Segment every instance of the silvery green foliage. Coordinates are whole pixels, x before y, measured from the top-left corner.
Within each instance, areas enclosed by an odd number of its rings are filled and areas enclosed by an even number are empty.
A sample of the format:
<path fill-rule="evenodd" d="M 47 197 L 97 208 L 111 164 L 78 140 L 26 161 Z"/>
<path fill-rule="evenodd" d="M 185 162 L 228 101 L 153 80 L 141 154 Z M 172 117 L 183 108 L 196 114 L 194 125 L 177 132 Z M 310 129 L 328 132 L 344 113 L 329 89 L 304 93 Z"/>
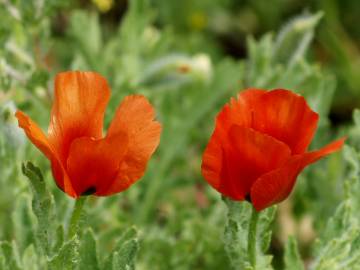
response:
<path fill-rule="evenodd" d="M 83 234 L 76 228 L 68 228 L 76 233 L 70 240 L 65 237 L 64 228 L 60 224 L 56 230 L 54 225 L 62 223 L 55 214 L 54 210 L 55 204 L 52 196 L 48 191 L 43 177 L 39 168 L 35 167 L 31 162 L 22 165 L 23 174 L 29 179 L 33 194 L 31 209 L 26 207 L 27 197 L 19 201 L 19 207 L 25 207 L 26 217 L 21 216 L 22 210 L 17 208 L 18 214 L 14 215 L 14 220 L 19 221 L 35 215 L 35 222 L 29 222 L 35 232 L 29 232 L 31 238 L 35 240 L 35 247 L 31 243 L 23 247 L 23 253 L 19 255 L 19 250 L 15 241 L 11 244 L 3 241 L 0 245 L 0 251 L 3 256 L 0 256 L 0 265 L 7 265 L 11 268 L 0 268 L 3 269 L 21 269 L 25 265 L 30 269 L 47 269 L 51 270 L 70 269 L 86 270 L 116 269 L 133 270 L 135 266 L 135 259 L 138 249 L 137 229 L 131 228 L 123 233 L 118 239 L 114 248 L 107 257 L 98 259 L 96 237 L 90 228 L 85 229 Z M 101 268 L 99 260 L 103 260 L 105 262 Z M 23 233 L 20 226 L 19 234 Z M 81 224 L 85 221 L 79 221 Z M 22 240 L 27 237 L 21 237 Z"/>
<path fill-rule="evenodd" d="M 17 121 L 14 115 L 16 111 L 16 107 L 13 101 L 9 101 L 4 104 L 0 104 L 0 136 L 3 135 L 1 146 L 8 147 L 12 149 L 17 150 L 21 148 L 25 141 L 25 135 L 23 131 L 18 127 Z"/>
<path fill-rule="evenodd" d="M 111 254 L 107 257 L 105 261 L 102 269 L 123 270 L 135 270 L 135 259 L 137 252 L 139 248 L 138 240 L 136 238 L 137 232 L 135 228 L 130 228 L 126 230 L 118 240 Z"/>
<path fill-rule="evenodd" d="M 16 246 L 15 242 L 10 243 L 8 242 L 0 242 L 0 263 L 1 269 L 8 270 L 18 270 L 22 269 L 19 257 L 17 246 Z"/>
<path fill-rule="evenodd" d="M 316 256 L 311 266 L 311 270 L 340 269 L 360 269 L 360 220 L 359 216 L 360 206 L 360 172 L 359 168 L 360 156 L 358 152 L 353 148 L 346 146 L 344 150 L 344 157 L 348 162 L 351 167 L 351 171 L 348 179 L 344 182 L 345 188 L 345 198 L 337 208 L 333 217 L 331 217 L 320 237 L 316 242 L 314 252 Z"/>
<path fill-rule="evenodd" d="M 49 1 L 0 1 L 0 15 L 2 19 L 2 23 L 0 27 L 0 52 L 1 56 L 0 65 L 0 85 L 2 89 L 7 90 L 15 86 L 23 89 L 25 85 L 31 89 L 35 85 L 42 85 L 47 81 L 48 75 L 38 58 L 40 55 L 33 55 L 35 39 L 37 46 L 43 46 L 48 42 L 50 30 L 50 23 L 49 16 L 53 15 L 54 11 L 69 2 L 67 1 L 51 0 Z"/>
<path fill-rule="evenodd" d="M 57 252 L 47 260 L 48 269 L 60 270 L 63 269 L 76 269 L 78 264 L 79 264 L 79 254 L 78 250 L 79 246 L 79 241 L 77 236 L 74 236 L 73 238 L 63 243 L 63 244 Z"/>
<path fill-rule="evenodd" d="M 360 150 L 360 111 L 359 109 L 355 109 L 353 113 L 353 117 L 355 124 L 355 125 L 351 127 L 348 134 L 349 134 L 349 137 L 348 141 L 355 149 Z"/>
<path fill-rule="evenodd" d="M 240 202 L 233 201 L 224 197 L 223 199 L 227 206 L 228 210 L 228 215 L 227 223 L 225 228 L 224 237 L 225 248 L 231 263 L 232 269 L 237 270 L 261 270 L 272 269 L 271 262 L 272 256 L 266 254 L 270 244 L 272 232 L 271 227 L 275 214 L 276 210 L 275 206 L 266 209 L 259 213 L 258 227 L 257 232 L 256 265 L 255 269 L 251 266 L 248 249 L 248 238 L 250 219 L 252 210 L 252 205 L 246 201 Z"/>
<path fill-rule="evenodd" d="M 154 26 L 154 13 L 148 0 L 130 1 L 129 9 L 115 35 L 106 40 L 102 34 L 98 14 L 79 11 L 73 12 L 70 22 L 69 36 L 73 43 L 75 53 L 72 65 L 73 69 L 87 69 L 96 70 L 103 74 L 112 73 L 116 70 L 120 70 L 113 79 L 112 85 L 115 89 L 123 84 L 129 84 L 133 87 L 148 87 L 166 90 L 177 89 L 181 86 L 198 82 L 203 83 L 208 83 L 212 76 L 212 66 L 210 57 L 205 54 L 192 55 L 174 52 L 170 47 L 171 36 L 166 31 L 161 31 Z M 97 61 L 100 57 L 103 61 Z"/>
<path fill-rule="evenodd" d="M 81 243 L 79 252 L 80 256 L 80 259 L 78 267 L 79 270 L 100 270 L 99 266 L 97 250 L 97 245 L 96 238 L 93 231 L 89 228 L 90 229 L 87 229 L 83 235 L 83 238 Z"/>
<path fill-rule="evenodd" d="M 310 14 L 306 13 L 302 15 L 298 16 L 294 18 L 284 26 L 277 36 L 275 45 L 274 50 L 274 56 L 279 62 L 286 63 L 291 67 L 293 65 L 303 57 L 309 46 L 314 36 L 314 30 L 316 26 L 324 13 L 320 12 L 316 14 Z"/>
<path fill-rule="evenodd" d="M 291 236 L 290 236 L 286 244 L 285 249 L 284 260 L 285 266 L 285 270 L 305 270 L 304 265 L 298 250 L 298 245 L 295 237 Z"/>
<path fill-rule="evenodd" d="M 44 179 L 41 173 L 39 168 L 35 167 L 32 163 L 28 162 L 25 166 L 25 164 L 22 165 L 22 171 L 24 175 L 26 175 L 30 182 L 33 194 L 32 205 L 32 209 L 37 219 L 37 225 L 36 234 L 37 246 L 41 249 L 42 253 L 46 255 L 50 255 L 50 245 L 51 229 L 50 225 L 54 219 L 54 201 L 52 196 L 47 189 L 45 183 Z"/>
<path fill-rule="evenodd" d="M 197 80 L 209 83 L 212 76 L 212 65 L 209 56 L 205 54 L 200 54 L 189 57 L 188 55 L 176 54 L 170 54 L 150 63 L 142 73 L 143 74 L 138 83 L 147 85 L 149 86 L 154 85 L 158 87 L 172 89 L 181 85 L 190 83 Z"/>

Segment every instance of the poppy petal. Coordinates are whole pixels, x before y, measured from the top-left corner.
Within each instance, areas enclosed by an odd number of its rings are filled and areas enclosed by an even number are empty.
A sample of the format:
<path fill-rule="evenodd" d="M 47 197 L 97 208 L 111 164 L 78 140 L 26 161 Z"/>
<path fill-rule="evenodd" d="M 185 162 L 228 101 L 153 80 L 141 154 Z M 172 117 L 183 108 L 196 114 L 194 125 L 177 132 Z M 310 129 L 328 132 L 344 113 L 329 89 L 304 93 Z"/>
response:
<path fill-rule="evenodd" d="M 226 143 L 227 138 L 223 136 L 223 132 L 219 129 L 215 129 L 209 141 L 203 154 L 201 167 L 203 176 L 210 185 L 223 194 L 232 197 L 231 189 L 227 188 L 224 184 L 220 191 L 220 187 L 221 175 L 222 167 L 226 165 L 224 152 L 222 145 Z"/>
<path fill-rule="evenodd" d="M 279 167 L 287 161 L 290 157 L 290 150 L 287 145 L 265 134 L 260 133 L 250 128 L 234 125 L 229 129 L 228 140 L 222 140 L 221 144 L 222 154 L 218 155 L 220 148 L 213 143 L 209 143 L 210 147 L 206 149 L 203 159 L 202 170 L 204 176 L 212 186 L 218 190 L 223 194 L 228 196 L 235 200 L 243 200 L 249 193 L 252 185 L 255 180 L 264 173 Z"/>
<path fill-rule="evenodd" d="M 279 89 L 275 89 L 264 94 L 256 100 L 256 107 L 254 111 L 253 128 L 258 131 L 265 133 L 287 144 L 292 151 L 293 155 L 304 153 L 308 147 L 315 133 L 319 116 L 318 114 L 312 111 L 303 97 L 288 90 Z"/>
<path fill-rule="evenodd" d="M 263 175 L 256 180 L 251 189 L 251 200 L 257 211 L 259 211 L 272 205 L 280 202 L 287 198 L 292 190 L 296 181 L 298 174 L 308 165 L 315 162 L 323 157 L 332 153 L 340 149 L 343 146 L 345 138 L 342 138 L 318 150 L 299 155 L 292 156 L 289 161 L 284 164 L 281 168 L 272 171 Z"/>
<path fill-rule="evenodd" d="M 86 194 L 88 195 L 101 193 L 107 190 L 117 175 L 121 162 L 126 154 L 128 143 L 128 139 L 126 134 L 120 132 L 113 136 L 98 140 L 86 137 L 78 138 L 73 141 L 71 145 L 67 162 L 67 170 L 76 192 L 78 196 Z"/>
<path fill-rule="evenodd" d="M 218 115 L 216 121 L 216 129 L 221 129 L 226 133 L 233 124 L 241 126 L 252 127 L 253 119 L 253 111 L 258 99 L 268 91 L 260 89 L 252 89 L 247 89 L 239 93 L 237 99 L 231 98 L 230 103 L 226 104 Z"/>
<path fill-rule="evenodd" d="M 54 148 L 47 137 L 36 123 L 28 116 L 21 111 L 17 111 L 15 115 L 18 119 L 19 125 L 25 132 L 27 136 L 34 145 L 51 161 L 53 174 L 57 184 L 62 190 L 71 196 L 75 197 L 75 193 L 65 170 L 60 161 Z"/>
<path fill-rule="evenodd" d="M 109 128 L 107 137 L 111 137 L 120 132 L 127 134 L 128 138 L 128 149 L 119 170 L 117 177 L 107 191 L 98 195 L 108 195 L 122 191 L 129 187 L 130 185 L 143 176 L 148 161 L 160 142 L 161 124 L 154 120 L 155 116 L 155 112 L 153 107 L 145 97 L 140 95 L 131 95 L 126 97 L 119 106 Z"/>
<path fill-rule="evenodd" d="M 222 168 L 227 166 L 226 158 L 223 147 L 223 144 L 228 143 L 228 133 L 231 126 L 235 125 L 251 127 L 252 123 L 252 118 L 253 116 L 252 111 L 257 99 L 261 96 L 266 93 L 266 90 L 250 88 L 239 93 L 237 99 L 231 98 L 230 102 L 224 106 L 216 118 L 216 127 L 203 154 L 202 173 L 204 177 L 215 189 L 219 189 Z M 240 197 L 233 193 L 235 189 L 231 188 L 230 185 L 223 185 L 221 189 L 222 193 L 230 197 Z"/>
<path fill-rule="evenodd" d="M 110 91 L 106 81 L 102 76 L 94 72 L 86 72 L 72 71 L 60 73 L 56 76 L 55 83 L 55 95 L 51 115 L 51 119 L 48 132 L 50 141 L 54 146 L 62 162 L 65 164 L 72 141 L 77 138 L 84 137 L 91 137 L 99 140 L 102 136 L 104 112 L 110 96 Z"/>

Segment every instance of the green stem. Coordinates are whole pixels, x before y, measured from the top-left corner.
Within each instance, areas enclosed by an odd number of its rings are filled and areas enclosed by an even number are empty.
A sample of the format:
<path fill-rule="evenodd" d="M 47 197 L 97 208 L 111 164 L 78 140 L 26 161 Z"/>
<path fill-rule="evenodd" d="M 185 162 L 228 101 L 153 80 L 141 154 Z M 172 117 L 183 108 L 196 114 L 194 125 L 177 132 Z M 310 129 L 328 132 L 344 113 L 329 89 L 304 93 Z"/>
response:
<path fill-rule="evenodd" d="M 74 208 L 71 216 L 68 233 L 68 239 L 72 239 L 78 232 L 79 226 L 79 222 L 80 222 L 83 211 L 83 207 L 86 200 L 87 196 L 82 196 L 75 201 Z"/>
<path fill-rule="evenodd" d="M 259 214 L 253 206 L 252 208 L 252 212 L 250 221 L 249 225 L 248 236 L 248 249 L 249 259 L 251 264 L 254 269 L 256 269 L 256 258 L 257 238 L 257 226 L 259 215 Z"/>

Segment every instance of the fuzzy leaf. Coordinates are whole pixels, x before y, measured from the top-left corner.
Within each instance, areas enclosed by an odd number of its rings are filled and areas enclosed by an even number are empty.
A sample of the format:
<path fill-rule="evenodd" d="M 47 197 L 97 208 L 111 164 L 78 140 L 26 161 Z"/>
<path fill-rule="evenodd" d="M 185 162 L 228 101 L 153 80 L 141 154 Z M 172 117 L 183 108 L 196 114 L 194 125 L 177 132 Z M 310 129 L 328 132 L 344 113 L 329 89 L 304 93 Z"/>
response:
<path fill-rule="evenodd" d="M 337 208 L 333 217 L 329 219 L 327 225 L 320 238 L 316 240 L 315 250 L 316 258 L 311 266 L 311 270 L 339 269 L 360 269 L 360 251 L 359 247 L 360 235 L 360 219 L 358 214 L 360 210 L 360 189 L 359 164 L 360 160 L 359 155 L 354 148 L 345 146 L 344 156 L 351 166 L 350 178 L 345 181 L 345 199 Z"/>
<path fill-rule="evenodd" d="M 102 38 L 99 20 L 98 15 L 94 13 L 86 13 L 82 11 L 77 11 L 72 14 L 71 19 L 71 28 L 70 35 L 74 40 L 78 46 L 78 48 L 80 51 L 81 55 L 88 65 L 94 68 L 99 66 L 102 62 L 96 61 L 97 58 L 101 52 L 102 46 Z M 87 31 L 83 31 L 86 27 Z"/>
<path fill-rule="evenodd" d="M 27 247 L 34 242 L 35 234 L 34 232 L 36 229 L 35 225 L 34 216 L 32 213 L 31 204 L 31 198 L 30 200 L 31 195 L 27 194 L 22 194 L 17 197 L 15 204 L 14 210 L 11 216 L 14 234 L 16 234 L 16 240 L 20 250 L 24 250 Z M 35 226 L 35 230 L 34 229 Z"/>
<path fill-rule="evenodd" d="M 26 266 L 26 270 L 36 270 L 40 269 L 38 254 L 37 254 L 33 245 L 30 245 L 25 249 L 22 260 L 24 266 Z"/>
<path fill-rule="evenodd" d="M 79 270 L 99 270 L 99 268 L 97 256 L 97 248 L 96 241 L 94 233 L 91 229 L 87 229 L 83 235 L 81 241 L 79 252 L 80 259 L 78 267 Z"/>
<path fill-rule="evenodd" d="M 135 268 L 135 260 L 137 252 L 139 248 L 138 240 L 136 239 L 131 239 L 122 244 L 121 248 L 118 250 L 114 251 L 113 256 L 113 269 L 126 270 L 134 270 Z"/>
<path fill-rule="evenodd" d="M 305 269 L 298 250 L 298 245 L 295 237 L 291 236 L 288 239 L 285 249 L 285 253 L 284 257 L 285 267 L 286 270 L 303 270 Z"/>
<path fill-rule="evenodd" d="M 63 225 L 59 225 L 56 231 L 55 235 L 55 239 L 53 248 L 53 252 L 57 252 L 62 246 L 64 242 L 64 230 Z"/>
<path fill-rule="evenodd" d="M 276 207 L 271 207 L 259 213 L 258 229 L 257 234 L 257 252 L 256 257 L 257 265 L 255 269 L 251 266 L 248 250 L 248 235 L 250 219 L 252 209 L 252 205 L 247 202 L 236 202 L 227 198 L 223 198 L 228 208 L 228 222 L 226 225 L 224 235 L 225 248 L 231 263 L 233 269 L 248 270 L 264 269 L 272 269 L 271 264 L 272 256 L 264 254 L 267 252 L 271 238 L 271 224 L 274 218 Z"/>
<path fill-rule="evenodd" d="M 133 226 L 123 233 L 117 241 L 117 243 L 113 251 L 108 257 L 105 262 L 102 269 L 111 269 L 115 270 L 119 269 L 130 270 L 134 269 L 135 259 L 139 246 L 137 238 L 137 231 Z"/>
<path fill-rule="evenodd" d="M 3 241 L 5 242 L 0 242 L 0 258 L 2 258 L 2 260 L 0 260 L 1 265 L 1 269 L 6 270 L 21 270 L 22 268 L 20 265 L 20 261 L 18 251 L 15 242 L 10 243 Z"/>
<path fill-rule="evenodd" d="M 276 42 L 274 58 L 276 61 L 284 63 L 287 62 L 291 65 L 293 64 L 303 57 L 309 45 L 313 38 L 314 34 L 314 30 L 316 26 L 324 13 L 320 12 L 313 15 L 311 14 L 307 14 L 301 15 L 295 18 L 285 25 L 278 35 Z"/>
<path fill-rule="evenodd" d="M 75 269 L 78 261 L 79 259 L 79 250 L 78 252 L 79 242 L 77 236 L 76 236 L 71 239 L 72 240 L 67 241 L 53 257 L 48 260 L 48 263 L 49 269 L 60 270 L 64 269 L 69 270 Z"/>
<path fill-rule="evenodd" d="M 50 250 L 49 229 L 52 228 L 52 223 L 54 219 L 54 201 L 52 196 L 47 190 L 45 182 L 41 173 L 40 169 L 35 166 L 30 162 L 25 163 L 27 164 L 22 164 L 22 171 L 25 176 L 27 176 L 30 182 L 33 194 L 32 204 L 32 208 L 35 215 L 37 219 L 37 226 L 36 239 L 38 244 L 41 248 L 45 254 L 49 255 Z"/>
<path fill-rule="evenodd" d="M 355 126 L 360 127 L 360 111 L 359 109 L 355 109 L 353 113 L 353 115 Z"/>

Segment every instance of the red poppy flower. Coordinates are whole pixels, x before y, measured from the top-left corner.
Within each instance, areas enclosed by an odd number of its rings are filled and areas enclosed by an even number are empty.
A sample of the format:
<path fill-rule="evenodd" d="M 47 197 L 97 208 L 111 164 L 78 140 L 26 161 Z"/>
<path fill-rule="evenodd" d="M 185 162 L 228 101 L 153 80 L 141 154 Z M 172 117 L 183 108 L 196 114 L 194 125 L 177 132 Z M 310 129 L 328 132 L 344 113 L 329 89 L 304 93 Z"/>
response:
<path fill-rule="evenodd" d="M 69 195 L 75 198 L 87 194 L 93 194 L 97 196 L 105 196 L 120 192 L 126 189 L 136 181 L 143 176 L 148 161 L 159 144 L 161 125 L 154 120 L 154 109 L 145 97 L 140 95 L 131 95 L 126 97 L 119 106 L 107 132 L 106 136 L 103 136 L 103 120 L 105 109 L 110 97 L 110 91 L 106 80 L 99 74 L 92 72 L 65 72 L 57 75 L 55 81 L 55 99 L 53 103 L 47 137 L 43 132 L 27 115 L 20 111 L 16 113 L 20 126 L 32 142 L 51 162 L 52 172 L 58 186 Z"/>
<path fill-rule="evenodd" d="M 209 184 L 225 196 L 229 197 L 234 200 L 249 200 L 258 211 L 280 202 L 287 198 L 291 191 L 300 172 L 308 165 L 341 148 L 345 139 L 338 140 L 318 150 L 308 152 L 307 149 L 316 131 L 319 115 L 310 109 L 304 98 L 288 90 L 278 89 L 268 91 L 257 89 L 249 89 L 240 93 L 237 99 L 231 99 L 230 104 L 226 104 L 216 118 L 216 127 L 203 155 L 202 174 Z"/>

